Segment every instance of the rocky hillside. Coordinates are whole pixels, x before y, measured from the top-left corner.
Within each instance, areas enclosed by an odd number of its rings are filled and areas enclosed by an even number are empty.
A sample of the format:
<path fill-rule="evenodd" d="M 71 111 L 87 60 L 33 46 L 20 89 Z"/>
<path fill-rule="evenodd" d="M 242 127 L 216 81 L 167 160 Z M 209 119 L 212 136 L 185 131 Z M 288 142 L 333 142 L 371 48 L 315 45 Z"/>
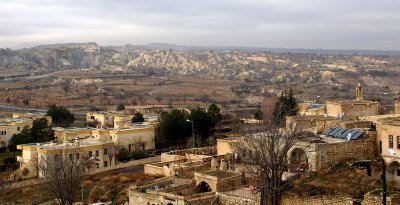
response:
<path fill-rule="evenodd" d="M 400 60 L 395 56 L 345 54 L 336 55 L 332 54 L 308 53 L 275 53 L 263 51 L 252 52 L 248 51 L 208 51 L 200 50 L 194 51 L 146 48 L 132 46 L 110 47 L 101 47 L 95 43 L 86 43 L 82 44 L 61 44 L 49 45 L 17 50 L 0 49 L 0 69 L 21 69 L 33 71 L 46 72 L 68 69 L 98 69 L 107 70 L 111 72 L 134 71 L 141 73 L 160 73 L 172 75 L 200 75 L 214 78 L 241 79 L 248 81 L 262 81 L 272 83 L 286 83 L 290 82 L 313 83 L 322 83 L 331 85 L 340 84 L 342 79 L 353 79 L 362 80 L 367 83 L 378 84 L 385 78 L 391 78 L 400 76 L 399 66 Z"/>

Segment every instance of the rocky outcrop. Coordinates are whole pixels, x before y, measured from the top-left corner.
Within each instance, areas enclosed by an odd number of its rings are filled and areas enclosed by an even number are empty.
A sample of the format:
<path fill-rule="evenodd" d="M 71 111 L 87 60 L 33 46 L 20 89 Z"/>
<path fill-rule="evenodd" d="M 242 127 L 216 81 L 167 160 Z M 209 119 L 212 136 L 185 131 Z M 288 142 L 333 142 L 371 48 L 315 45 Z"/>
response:
<path fill-rule="evenodd" d="M 216 78 L 235 79 L 249 81 L 263 81 L 269 83 L 286 83 L 291 82 L 314 83 L 323 83 L 331 85 L 338 83 L 337 79 L 343 76 L 355 79 L 365 77 L 365 73 L 375 76 L 400 76 L 397 67 L 400 63 L 396 58 L 377 56 L 373 57 L 369 56 L 345 55 L 340 56 L 315 54 L 254 52 L 244 51 L 223 51 L 185 50 L 179 49 L 175 50 L 167 49 L 168 45 L 160 46 L 165 49 L 143 48 L 130 45 L 125 46 L 101 47 L 95 43 L 73 43 L 71 44 L 59 44 L 39 46 L 18 50 L 0 49 L 0 68 L 11 69 L 18 68 L 43 73 L 67 69 L 96 69 L 109 70 L 106 72 L 123 72 L 129 70 L 136 72 L 149 74 L 154 73 L 160 73 L 174 75 L 201 75 Z"/>

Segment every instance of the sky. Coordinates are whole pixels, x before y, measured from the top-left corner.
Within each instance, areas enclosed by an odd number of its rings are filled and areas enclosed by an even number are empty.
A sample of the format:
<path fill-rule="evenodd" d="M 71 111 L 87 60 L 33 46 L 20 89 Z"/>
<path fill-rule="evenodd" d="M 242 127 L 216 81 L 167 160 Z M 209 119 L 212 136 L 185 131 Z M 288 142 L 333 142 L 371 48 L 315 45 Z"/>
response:
<path fill-rule="evenodd" d="M 8 47 L 14 49 L 45 44 L 80 42 L 96 42 L 102 46 L 131 44 L 138 45 L 153 43 L 167 43 L 194 46 L 236 46 L 282 48 L 358 49 L 377 50 L 400 50 L 400 0 L 394 0 L 139 0 L 0 0 L 0 48 Z"/>

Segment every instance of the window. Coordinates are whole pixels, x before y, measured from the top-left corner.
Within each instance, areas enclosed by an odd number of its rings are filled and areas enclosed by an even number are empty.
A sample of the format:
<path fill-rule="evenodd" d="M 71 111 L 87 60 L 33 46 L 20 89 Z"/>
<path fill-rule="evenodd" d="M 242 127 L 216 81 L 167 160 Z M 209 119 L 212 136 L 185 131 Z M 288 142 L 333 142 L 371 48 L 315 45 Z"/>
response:
<path fill-rule="evenodd" d="M 80 157 L 79 153 L 76 153 L 76 159 L 79 159 Z"/>
<path fill-rule="evenodd" d="M 108 154 L 108 152 L 107 148 L 105 149 L 104 150 L 104 154 Z"/>
<path fill-rule="evenodd" d="M 7 131 L 4 131 L 4 135 L 7 135 L 6 132 Z"/>
<path fill-rule="evenodd" d="M 108 162 L 106 161 L 104 161 L 104 167 L 107 167 L 108 166 Z"/>
<path fill-rule="evenodd" d="M 389 148 L 393 148 L 393 135 L 389 135 Z"/>
<path fill-rule="evenodd" d="M 73 160 L 73 154 L 69 154 L 69 159 L 72 160 Z"/>
<path fill-rule="evenodd" d="M 100 156 L 99 155 L 99 150 L 96 150 L 95 153 L 96 153 L 96 157 Z"/>
<path fill-rule="evenodd" d="M 379 153 L 382 154 L 382 141 L 379 141 Z"/>
<path fill-rule="evenodd" d="M 20 127 L 17 127 L 17 131 L 20 131 Z"/>
<path fill-rule="evenodd" d="M 397 169 L 397 176 L 400 176 L 400 169 Z"/>
<path fill-rule="evenodd" d="M 89 151 L 89 157 L 92 157 L 92 151 Z"/>
<path fill-rule="evenodd" d="M 400 136 L 397 136 L 397 149 L 400 149 Z"/>
<path fill-rule="evenodd" d="M 96 167 L 99 168 L 99 163 L 96 163 Z"/>
<path fill-rule="evenodd" d="M 94 120 L 96 118 L 94 116 L 90 116 L 90 119 Z"/>

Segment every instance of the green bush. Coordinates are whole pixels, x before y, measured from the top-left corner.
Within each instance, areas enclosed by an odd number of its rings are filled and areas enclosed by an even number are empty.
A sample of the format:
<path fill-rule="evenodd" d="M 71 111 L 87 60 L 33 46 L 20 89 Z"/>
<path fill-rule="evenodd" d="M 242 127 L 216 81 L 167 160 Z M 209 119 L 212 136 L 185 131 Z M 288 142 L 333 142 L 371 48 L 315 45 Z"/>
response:
<path fill-rule="evenodd" d="M 135 151 L 133 154 L 133 159 L 138 160 L 136 159 L 141 159 L 145 158 L 144 153 L 142 150 L 137 150 L 139 151 Z"/>
<path fill-rule="evenodd" d="M 128 161 L 132 159 L 132 157 L 131 153 L 128 149 L 124 148 L 121 148 L 118 152 L 116 156 L 116 159 L 121 162 Z"/>

